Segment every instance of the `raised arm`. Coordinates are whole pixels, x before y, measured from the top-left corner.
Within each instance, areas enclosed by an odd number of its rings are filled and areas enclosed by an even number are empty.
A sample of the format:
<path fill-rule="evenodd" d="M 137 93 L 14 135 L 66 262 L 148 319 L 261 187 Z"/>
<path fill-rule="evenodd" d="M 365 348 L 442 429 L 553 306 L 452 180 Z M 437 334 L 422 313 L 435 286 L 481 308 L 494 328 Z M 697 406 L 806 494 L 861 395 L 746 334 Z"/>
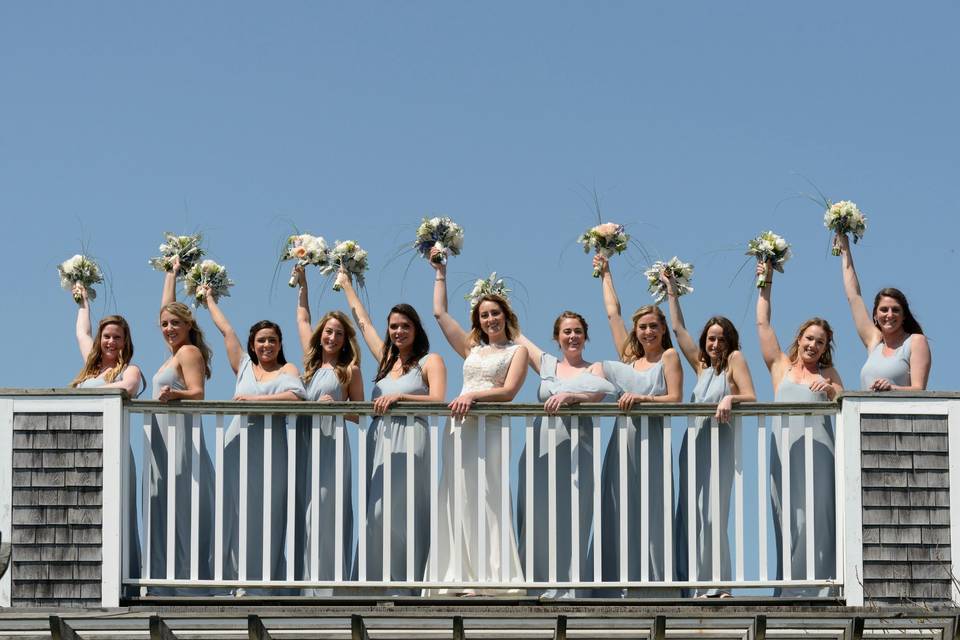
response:
<path fill-rule="evenodd" d="M 624 346 L 628 335 L 628 330 L 621 316 L 621 306 L 615 289 L 607 258 L 597 255 L 593 260 L 595 268 L 600 267 L 602 290 L 604 305 L 615 347 L 619 356 L 623 357 Z"/>
<path fill-rule="evenodd" d="M 336 282 L 344 293 L 353 316 L 368 348 L 376 360 L 380 359 L 383 353 L 384 344 L 382 339 L 377 333 L 368 313 L 352 285 L 351 277 L 342 269 L 336 276 Z"/>
<path fill-rule="evenodd" d="M 296 278 L 299 285 L 297 309 L 296 310 L 296 318 L 299 337 L 302 349 L 304 353 L 308 352 L 312 335 L 312 322 L 308 294 L 307 280 L 304 268 L 298 264 L 293 269 L 292 276 Z"/>
<path fill-rule="evenodd" d="M 766 286 L 760 288 L 758 298 L 756 310 L 756 319 L 758 335 L 762 356 L 767 367 L 772 372 L 775 365 L 784 356 L 771 323 L 771 298 L 773 271 L 769 262 L 764 264 L 757 263 L 757 275 L 766 272 Z"/>
<path fill-rule="evenodd" d="M 540 370 L 541 358 L 544 352 L 524 335 L 521 333 L 514 338 L 515 342 L 525 347 L 528 354 L 528 364 L 539 376 Z"/>
<path fill-rule="evenodd" d="M 217 328 L 223 336 L 229 362 L 234 373 L 238 373 L 245 351 L 245 350 L 232 326 L 223 313 L 212 295 L 207 290 L 206 295 L 207 307 L 210 313 L 212 319 Z"/>
<path fill-rule="evenodd" d="M 882 335 L 873 322 L 862 296 L 859 280 L 856 272 L 847 234 L 838 234 L 836 242 L 841 247 L 841 268 L 844 289 L 847 299 L 859 337 L 867 349 L 871 349 L 882 339 Z"/>
<path fill-rule="evenodd" d="M 695 373 L 699 373 L 701 365 L 699 358 L 699 347 L 686 329 L 684 319 L 676 291 L 675 282 L 662 271 L 659 278 L 664 284 L 667 290 L 671 323 L 671 327 L 677 339 L 681 351 Z"/>
<path fill-rule="evenodd" d="M 456 352 L 465 359 L 469 351 L 468 340 L 468 335 L 455 319 L 448 313 L 447 302 L 446 271 L 446 265 L 442 263 L 436 263 L 430 260 L 430 264 L 436 271 L 433 301 L 433 309 L 434 315 L 445 337 Z"/>
<path fill-rule="evenodd" d="M 75 284 L 73 290 L 81 295 L 81 300 L 78 307 L 75 332 L 78 345 L 82 358 L 85 360 L 93 347 L 93 341 L 88 294 L 86 288 L 79 284 Z"/>
<path fill-rule="evenodd" d="M 162 292 L 161 308 L 170 303 L 176 301 L 176 280 L 180 270 L 180 263 L 178 257 L 174 257 L 172 262 L 171 269 L 164 274 L 164 282 Z"/>

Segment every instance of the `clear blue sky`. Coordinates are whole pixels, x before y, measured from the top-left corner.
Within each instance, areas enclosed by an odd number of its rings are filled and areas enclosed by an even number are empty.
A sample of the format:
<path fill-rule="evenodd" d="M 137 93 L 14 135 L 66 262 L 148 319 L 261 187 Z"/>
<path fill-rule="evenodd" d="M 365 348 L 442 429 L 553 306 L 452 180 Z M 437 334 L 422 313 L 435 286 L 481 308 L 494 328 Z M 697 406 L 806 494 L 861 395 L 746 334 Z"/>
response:
<path fill-rule="evenodd" d="M 854 331 L 819 208 L 792 196 L 808 187 L 794 172 L 810 176 L 830 198 L 856 200 L 869 217 L 868 233 L 855 254 L 866 296 L 889 284 L 904 289 L 932 342 L 931 389 L 956 389 L 960 349 L 952 338 L 960 307 L 956 299 L 960 86 L 956 83 L 958 3 L 481 3 L 93 3 L 0 3 L 0 201 L 7 272 L 2 317 L 7 365 L 0 370 L 0 387 L 63 386 L 81 366 L 73 336 L 75 305 L 59 287 L 54 265 L 86 246 L 111 273 L 112 296 L 102 289 L 93 313 L 120 312 L 132 323 L 138 362 L 150 377 L 167 355 L 156 324 L 162 277 L 147 266 L 164 232 L 204 231 L 211 256 L 227 266 L 237 284 L 223 308 L 241 333 L 254 321 L 269 317 L 285 327 L 287 356 L 299 361 L 294 321 L 295 294 L 285 286 L 286 265 L 269 297 L 279 244 L 293 224 L 329 239 L 357 239 L 371 254 L 369 294 L 377 323 L 394 302 L 409 301 L 424 315 L 433 345 L 449 362 L 451 396 L 460 386 L 460 365 L 430 315 L 431 269 L 417 260 L 403 279 L 404 259 L 384 267 L 423 215 L 449 214 L 466 228 L 465 254 L 451 261 L 450 283 L 464 285 L 494 269 L 523 283 L 517 306 L 526 333 L 546 349 L 556 313 L 573 308 L 591 320 L 590 358 L 614 358 L 597 281 L 590 278 L 590 261 L 572 241 L 594 220 L 584 190 L 597 187 L 606 219 L 623 222 L 658 257 L 678 256 L 695 264 L 694 293 L 682 300 L 691 332 L 712 314 L 727 314 L 739 327 L 761 400 L 773 398 L 754 332 L 751 266 L 732 283 L 747 239 L 770 227 L 792 242 L 796 256 L 776 280 L 773 322 L 785 347 L 800 321 L 818 314 L 835 324 L 839 372 L 855 388 L 865 353 Z M 648 301 L 637 253 L 613 260 L 625 313 Z M 218 335 L 203 311 L 199 315 L 217 352 L 207 398 L 229 398 L 234 382 Z M 313 277 L 314 310 L 344 306 L 340 294 L 324 293 Z M 531 374 L 519 399 L 533 400 L 537 381 Z M 466 323 L 467 305 L 453 297 L 451 310 Z M 366 386 L 375 368 L 364 351 Z M 686 396 L 694 381 L 686 369 Z"/>

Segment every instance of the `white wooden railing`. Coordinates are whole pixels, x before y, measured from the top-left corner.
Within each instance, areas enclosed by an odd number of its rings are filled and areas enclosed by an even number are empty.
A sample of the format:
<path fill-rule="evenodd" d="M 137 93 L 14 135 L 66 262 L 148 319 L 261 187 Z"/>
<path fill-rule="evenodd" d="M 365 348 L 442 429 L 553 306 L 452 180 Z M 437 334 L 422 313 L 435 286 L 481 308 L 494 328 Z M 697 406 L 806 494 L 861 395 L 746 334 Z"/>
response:
<path fill-rule="evenodd" d="M 712 527 L 710 575 L 697 575 L 696 446 L 686 447 L 688 496 L 676 496 L 674 475 L 680 468 L 673 435 L 685 429 L 693 445 L 698 418 L 712 416 L 715 406 L 682 404 L 639 407 L 627 417 L 611 404 L 591 404 L 545 417 L 541 405 L 483 403 L 472 410 L 482 443 L 485 429 L 498 429 L 504 452 L 523 444 L 533 451 L 535 418 L 541 417 L 547 431 L 548 496 L 547 521 L 535 521 L 533 456 L 526 456 L 525 546 L 528 551 L 547 540 L 549 564 L 547 577 L 534 576 L 533 553 L 527 553 L 523 579 L 481 574 L 481 579 L 442 580 L 442 571 L 432 559 L 421 575 L 415 575 L 414 542 L 427 536 L 432 550 L 439 537 L 440 434 L 448 425 L 448 409 L 443 404 L 406 404 L 395 406 L 395 415 L 426 419 L 428 451 L 429 495 L 416 495 L 414 487 L 418 467 L 411 446 L 406 447 L 404 487 L 393 486 L 391 455 L 384 455 L 383 490 L 383 522 L 382 566 L 372 572 L 368 559 L 366 502 L 369 491 L 367 437 L 373 405 L 366 403 L 267 403 L 126 401 L 121 436 L 121 521 L 126 528 L 130 509 L 136 509 L 139 535 L 122 534 L 122 583 L 143 593 L 227 593 L 252 589 L 270 589 L 291 595 L 311 589 L 348 589 L 350 593 L 382 593 L 383 589 L 449 589 L 494 588 L 584 590 L 659 588 L 668 596 L 682 589 L 751 589 L 828 588 L 837 596 L 843 581 L 844 438 L 846 434 L 835 404 L 748 404 L 736 408 L 732 422 L 734 471 L 730 514 L 720 514 L 720 450 L 718 425 L 710 421 L 711 522 L 731 523 L 732 574 L 721 576 L 721 526 Z M 805 576 L 791 575 L 790 491 L 783 491 L 781 578 L 775 576 L 769 540 L 775 527 L 770 510 L 769 438 L 791 416 L 831 416 L 835 435 L 835 572 L 814 579 L 814 553 L 807 552 Z M 640 537 L 629 530 L 627 509 L 620 509 L 619 521 L 605 521 L 602 500 L 602 472 L 608 432 L 618 439 L 619 495 L 629 495 L 628 432 L 631 416 L 638 428 L 638 465 L 642 471 L 651 468 L 650 431 L 663 429 L 663 514 L 650 514 L 650 482 L 642 482 L 639 493 Z M 298 514 L 296 462 L 298 454 L 297 417 L 308 415 L 312 460 L 318 460 L 321 433 L 331 434 L 336 446 L 333 522 L 321 522 L 318 508 Z M 406 509 L 404 559 L 407 579 L 391 579 L 391 506 L 403 494 L 407 504 L 429 502 L 429 531 L 416 530 L 413 509 Z M 248 567 L 246 468 L 263 467 L 262 567 Z M 166 451 L 176 452 L 178 437 L 187 439 L 191 469 L 188 492 L 167 491 L 165 504 L 153 499 L 159 474 L 173 480 L 186 460 L 168 454 L 163 472 L 153 464 L 158 433 L 166 438 Z M 277 482 L 286 484 L 284 566 L 280 576 L 271 576 L 272 521 L 271 487 Z M 239 417 L 239 504 L 224 504 L 225 434 L 233 418 Z M 806 535 L 798 544 L 815 551 L 813 437 L 810 423 L 803 429 Z M 651 544 L 650 521 L 663 523 L 663 578 L 655 581 L 648 553 L 641 552 L 640 575 L 631 575 L 626 558 Z M 579 420 L 592 418 L 592 492 L 581 496 Z M 676 576 L 675 516 L 678 500 L 687 503 L 688 576 Z M 563 482 L 570 485 L 571 514 L 578 514 L 582 500 L 592 503 L 593 521 L 557 522 L 556 495 Z M 239 516 L 237 568 L 224 566 L 224 513 L 235 508 Z M 558 477 L 556 448 L 561 416 L 570 419 L 571 477 Z M 580 538 L 588 531 L 593 555 L 589 564 L 558 557 L 557 524 L 571 528 L 571 556 L 587 557 Z M 615 526 L 619 534 L 618 565 L 612 575 L 603 573 L 603 530 Z M 157 508 L 165 514 L 190 513 L 188 562 L 178 568 L 177 517 L 158 517 Z M 272 432 L 281 429 L 286 431 L 286 475 L 273 473 Z M 263 416 L 263 458 L 251 458 L 248 416 Z M 319 579 L 321 537 L 333 535 L 331 574 Z M 513 523 L 514 494 L 502 491 L 498 501 L 500 522 Z M 477 522 L 488 516 L 482 506 L 465 504 L 454 491 L 453 518 L 459 523 L 468 509 L 477 509 Z M 502 485 L 517 488 L 512 456 L 502 455 L 499 476 Z M 782 438 L 780 486 L 790 486 L 789 438 Z M 213 489 L 210 533 L 199 527 L 204 494 Z M 309 550 L 295 549 L 298 521 L 313 532 Z M 312 497 L 320 495 L 320 471 L 314 463 L 308 479 Z M 514 529 L 500 529 L 504 568 Z M 482 457 L 476 467 L 480 490 L 486 489 L 486 465 Z M 294 558 L 307 552 L 310 564 L 297 576 Z M 345 541 L 340 533 L 352 514 L 356 533 Z M 207 453 L 214 463 L 211 478 L 199 472 Z M 157 528 L 143 525 L 165 519 L 163 541 L 156 540 Z M 453 430 L 454 451 L 460 453 L 461 429 Z M 361 415 L 359 425 L 343 421 L 345 413 Z M 380 443 L 386 454 L 398 446 L 387 438 Z M 481 558 L 492 545 L 480 535 Z M 200 557 L 212 553 L 212 568 L 204 567 Z M 151 560 L 152 555 L 165 558 L 160 572 Z M 352 484 L 352 500 L 344 500 L 347 481 Z M 353 441 L 349 461 L 344 455 L 346 441 Z M 210 433 L 208 451 L 200 446 Z M 213 550 L 203 548 L 208 534 Z"/>

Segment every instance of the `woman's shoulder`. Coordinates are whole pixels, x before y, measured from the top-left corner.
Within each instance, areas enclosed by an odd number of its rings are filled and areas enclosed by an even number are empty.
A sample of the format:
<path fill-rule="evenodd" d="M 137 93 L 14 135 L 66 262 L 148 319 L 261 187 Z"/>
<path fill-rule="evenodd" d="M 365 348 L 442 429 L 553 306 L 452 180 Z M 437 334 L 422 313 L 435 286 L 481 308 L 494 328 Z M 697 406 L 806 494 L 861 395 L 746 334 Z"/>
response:
<path fill-rule="evenodd" d="M 174 357 L 174 358 L 180 362 L 194 362 L 203 360 L 203 355 L 200 349 L 195 345 L 191 344 L 187 344 L 180 347 Z"/>
<path fill-rule="evenodd" d="M 299 369 L 293 364 L 289 362 L 283 365 L 281 369 L 281 373 L 287 375 L 297 378 L 299 378 Z"/>
<path fill-rule="evenodd" d="M 678 353 L 675 349 L 671 347 L 664 351 L 661 357 L 661 362 L 672 365 L 676 364 L 680 365 L 680 358 Z"/>

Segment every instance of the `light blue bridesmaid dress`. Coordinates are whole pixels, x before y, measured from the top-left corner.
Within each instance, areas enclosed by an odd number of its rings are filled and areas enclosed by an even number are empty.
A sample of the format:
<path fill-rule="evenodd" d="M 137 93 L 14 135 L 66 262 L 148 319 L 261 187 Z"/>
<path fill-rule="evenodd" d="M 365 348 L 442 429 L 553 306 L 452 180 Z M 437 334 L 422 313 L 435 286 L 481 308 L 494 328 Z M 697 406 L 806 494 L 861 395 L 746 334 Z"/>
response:
<path fill-rule="evenodd" d="M 580 416 L 578 421 L 577 474 L 578 496 L 579 558 L 572 558 L 571 449 L 571 418 L 565 416 L 555 428 L 556 498 L 556 537 L 557 581 L 571 581 L 573 564 L 578 562 L 580 581 L 593 580 L 593 558 L 590 546 L 590 535 L 594 517 L 593 504 L 593 420 L 588 416 Z M 548 487 L 549 479 L 548 462 L 549 448 L 548 429 L 543 423 L 544 417 L 537 417 L 534 424 L 533 447 L 533 527 L 534 543 L 532 548 L 534 573 L 528 580 L 546 581 L 549 577 Z M 573 377 L 560 379 L 557 375 L 558 358 L 543 352 L 540 363 L 540 384 L 538 388 L 538 400 L 545 403 L 551 396 L 561 393 L 591 393 L 616 394 L 612 383 L 586 370 Z M 528 453 L 526 446 L 520 456 L 517 507 L 518 548 L 522 566 L 526 567 L 526 457 Z M 545 595 L 565 597 L 574 597 L 580 593 L 574 590 L 558 592 L 550 590 Z"/>
<path fill-rule="evenodd" d="M 715 526 L 720 528 L 720 579 L 729 581 L 732 577 L 728 523 L 734 470 L 733 431 L 729 422 L 717 425 L 719 452 L 719 521 L 713 522 L 711 495 L 712 488 L 711 447 L 711 431 L 716 419 L 697 417 L 695 425 L 696 483 L 695 487 L 696 523 L 695 555 L 697 568 L 696 578 L 701 581 L 713 579 L 713 538 Z M 688 434 L 685 430 L 679 456 L 679 496 L 675 528 L 677 576 L 682 580 L 689 579 L 688 556 L 687 458 Z M 731 393 L 727 372 L 718 372 L 712 367 L 707 367 L 699 374 L 690 402 L 715 404 Z M 713 595 L 719 592 L 715 589 L 693 589 L 690 595 Z"/>
<path fill-rule="evenodd" d="M 907 386 L 911 385 L 910 369 L 911 343 L 913 334 L 909 334 L 901 344 L 889 357 L 883 354 L 884 345 L 882 341 L 875 346 L 869 353 L 866 361 L 861 370 L 860 378 L 862 390 L 870 391 L 872 383 L 879 378 L 887 379 L 896 386 Z"/>
<path fill-rule="evenodd" d="M 371 581 L 388 580 L 420 580 L 423 576 L 429 550 L 429 469 L 430 455 L 427 422 L 424 417 L 416 416 L 413 426 L 409 424 L 401 406 L 394 406 L 397 411 L 386 418 L 376 416 L 368 428 L 365 468 L 360 470 L 367 475 L 367 492 L 366 503 L 358 508 L 366 508 L 366 578 Z M 429 389 L 423 378 L 422 368 L 429 356 L 424 356 L 414 367 L 395 379 L 389 374 L 375 383 L 370 400 L 375 400 L 383 395 L 398 394 L 429 395 Z M 391 503 L 390 543 L 390 576 L 383 576 L 383 507 L 385 499 Z M 408 433 L 411 429 L 414 460 L 414 505 L 408 505 L 406 500 Z M 389 435 L 391 446 L 391 496 L 384 496 L 384 434 Z M 407 540 L 406 508 L 414 508 L 414 540 Z M 408 543 L 414 545 L 414 574 L 407 577 L 406 556 Z M 358 558 L 353 567 L 354 580 L 359 577 Z M 394 594 L 415 593 L 409 590 L 390 590 Z"/>
<path fill-rule="evenodd" d="M 788 416 L 787 434 L 790 459 L 789 478 L 791 548 L 791 579 L 826 579 L 836 577 L 835 467 L 834 452 L 834 433 L 830 416 Z M 778 428 L 783 420 L 777 415 L 772 421 L 770 460 L 771 497 L 776 553 L 776 579 L 783 579 L 783 558 L 781 462 L 782 443 Z M 804 430 L 807 425 L 812 426 L 813 450 L 814 512 L 814 576 L 806 576 L 806 535 L 807 528 Z M 828 400 L 825 392 L 812 392 L 808 385 L 794 382 L 789 378 L 792 367 L 784 376 L 775 394 L 775 402 L 824 402 Z M 830 595 L 830 588 L 783 588 L 776 595 L 809 597 Z"/>
<path fill-rule="evenodd" d="M 287 458 L 286 414 L 272 415 L 271 444 L 271 480 L 270 549 L 263 549 L 264 521 L 264 415 L 237 416 L 228 427 L 224 440 L 223 517 L 224 577 L 235 577 L 238 572 L 240 526 L 246 526 L 246 578 L 253 580 L 286 579 Z M 301 399 L 306 395 L 299 377 L 283 373 L 262 381 L 256 381 L 252 360 L 244 354 L 237 375 L 235 395 L 270 395 L 291 391 Z M 247 469 L 240 469 L 240 436 L 241 422 L 245 418 L 248 432 Z M 241 490 L 247 493 L 247 523 L 239 523 L 239 494 Z M 263 553 L 269 553 L 271 575 L 263 576 Z M 241 471 L 246 478 L 245 485 L 240 485 Z M 283 593 L 278 591 L 266 591 L 267 594 Z"/>
<path fill-rule="evenodd" d="M 335 462 L 336 450 L 335 432 L 332 420 L 323 416 L 320 422 L 319 457 L 315 462 L 312 458 L 312 416 L 299 416 L 297 423 L 297 480 L 298 484 L 297 541 L 298 554 L 296 573 L 297 577 L 321 580 L 333 580 L 335 576 L 334 567 L 334 543 L 336 534 L 333 530 L 335 519 L 335 493 L 338 480 L 341 488 L 343 525 L 342 536 L 342 579 L 349 579 L 352 554 L 353 526 L 351 451 L 346 427 L 342 434 L 342 475 L 337 479 Z M 337 401 L 343 401 L 342 386 L 333 368 L 321 368 L 316 371 L 307 385 L 305 400 L 316 401 L 325 394 Z M 318 536 L 319 567 L 317 576 L 311 576 L 311 553 L 313 536 Z M 319 497 L 312 496 L 312 478 L 315 465 L 319 471 Z M 319 510 L 320 531 L 312 531 L 313 509 Z M 330 595 L 331 590 L 313 590 L 309 595 Z"/>
<path fill-rule="evenodd" d="M 186 579 L 190 577 L 190 550 L 191 530 L 199 525 L 198 558 L 198 578 L 213 579 L 213 557 L 214 469 L 202 427 L 200 431 L 200 450 L 194 452 L 192 442 L 192 427 L 201 422 L 200 415 L 185 414 L 176 429 L 175 476 L 173 483 L 176 497 L 175 528 L 175 578 Z M 151 446 L 153 457 L 151 464 L 151 524 L 150 572 L 153 579 L 166 578 L 167 493 L 171 486 L 171 480 L 167 475 L 167 463 L 169 452 L 167 440 L 167 426 L 177 423 L 177 413 L 152 415 Z M 182 391 L 186 388 L 177 372 L 176 365 L 168 364 L 160 369 L 152 378 L 152 399 L 157 400 L 163 386 Z M 199 523 L 191 522 L 191 488 L 193 475 L 198 475 L 199 489 Z M 200 470 L 192 470 L 192 460 L 194 453 L 198 456 Z M 172 593 L 172 590 L 151 588 L 149 592 L 155 594 Z"/>

